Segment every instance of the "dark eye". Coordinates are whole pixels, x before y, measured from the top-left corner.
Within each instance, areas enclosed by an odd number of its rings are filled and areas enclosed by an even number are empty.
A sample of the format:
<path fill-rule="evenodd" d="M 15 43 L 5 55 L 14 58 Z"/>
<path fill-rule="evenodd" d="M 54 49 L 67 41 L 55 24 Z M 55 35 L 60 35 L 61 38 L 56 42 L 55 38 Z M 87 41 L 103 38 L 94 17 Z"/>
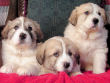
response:
<path fill-rule="evenodd" d="M 28 27 L 28 31 L 29 29 L 31 32 L 32 28 L 33 27 Z"/>
<path fill-rule="evenodd" d="M 14 29 L 16 30 L 20 27 L 17 26 L 15 26 Z"/>
<path fill-rule="evenodd" d="M 100 11 L 99 13 L 98 11 L 98 15 L 101 15 Z"/>
<path fill-rule="evenodd" d="M 70 51 L 68 52 L 69 56 L 72 56 L 72 52 Z"/>
<path fill-rule="evenodd" d="M 56 57 L 60 56 L 59 55 L 58 51 L 57 53 L 56 51 L 53 55 Z"/>
<path fill-rule="evenodd" d="M 83 12 L 87 15 L 89 14 L 89 11 L 87 11 Z"/>

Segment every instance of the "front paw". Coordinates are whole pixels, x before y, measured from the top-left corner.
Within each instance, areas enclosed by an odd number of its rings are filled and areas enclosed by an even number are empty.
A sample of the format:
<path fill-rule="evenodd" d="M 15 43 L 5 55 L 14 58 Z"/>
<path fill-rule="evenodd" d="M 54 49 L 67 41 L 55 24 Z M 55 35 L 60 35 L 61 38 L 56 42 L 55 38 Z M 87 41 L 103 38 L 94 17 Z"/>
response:
<path fill-rule="evenodd" d="M 9 65 L 5 65 L 0 68 L 0 72 L 5 73 L 13 73 L 14 72 L 13 67 L 14 66 Z"/>
<path fill-rule="evenodd" d="M 19 69 L 18 67 L 17 74 L 22 75 L 32 75 L 32 72 L 27 70 L 26 68 L 20 67 Z"/>
<path fill-rule="evenodd" d="M 94 68 L 93 73 L 97 74 L 104 73 L 106 71 L 104 70 L 99 69 L 95 69 Z"/>
<path fill-rule="evenodd" d="M 72 76 L 81 75 L 83 73 L 79 72 L 75 72 L 70 75 Z"/>

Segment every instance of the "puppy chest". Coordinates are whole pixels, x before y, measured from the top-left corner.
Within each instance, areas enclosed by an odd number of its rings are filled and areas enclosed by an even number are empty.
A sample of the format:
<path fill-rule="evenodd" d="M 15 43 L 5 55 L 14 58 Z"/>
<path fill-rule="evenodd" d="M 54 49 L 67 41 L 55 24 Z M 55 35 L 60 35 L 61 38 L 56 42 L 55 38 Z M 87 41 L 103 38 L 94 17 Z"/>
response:
<path fill-rule="evenodd" d="M 11 62 L 16 63 L 14 64 L 22 65 L 30 63 L 36 62 L 36 58 L 34 57 L 17 57 L 15 56 L 11 58 L 10 61 Z"/>
<path fill-rule="evenodd" d="M 25 53 L 25 55 L 21 53 L 17 53 L 10 51 L 12 52 L 8 52 L 8 51 L 4 53 L 3 54 L 4 63 L 10 63 L 8 62 L 14 63 L 20 65 L 22 65 L 28 63 L 36 62 L 36 57 L 34 55 L 36 54 L 32 53 Z"/>

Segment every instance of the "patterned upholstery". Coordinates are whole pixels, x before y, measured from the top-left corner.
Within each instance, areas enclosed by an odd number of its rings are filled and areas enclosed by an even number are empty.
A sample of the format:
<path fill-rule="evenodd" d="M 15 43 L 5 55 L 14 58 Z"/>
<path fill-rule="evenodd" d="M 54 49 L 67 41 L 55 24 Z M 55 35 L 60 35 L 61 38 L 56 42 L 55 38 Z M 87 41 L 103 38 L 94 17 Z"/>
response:
<path fill-rule="evenodd" d="M 0 6 L 0 25 L 2 25 L 0 26 L 5 25 L 6 20 L 8 15 L 9 7 L 10 6 Z"/>
<path fill-rule="evenodd" d="M 9 7 L 9 0 L 0 0 L 0 26 L 5 25 L 6 20 L 8 15 Z"/>

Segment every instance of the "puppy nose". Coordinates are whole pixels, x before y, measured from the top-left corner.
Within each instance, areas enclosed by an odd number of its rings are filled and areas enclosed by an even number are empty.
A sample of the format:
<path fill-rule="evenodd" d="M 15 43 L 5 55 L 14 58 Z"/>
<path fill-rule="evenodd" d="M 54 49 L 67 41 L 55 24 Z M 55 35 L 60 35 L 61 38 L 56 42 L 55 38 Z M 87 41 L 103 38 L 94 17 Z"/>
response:
<path fill-rule="evenodd" d="M 64 64 L 64 68 L 68 68 L 70 65 L 70 63 L 66 62 Z"/>
<path fill-rule="evenodd" d="M 21 33 L 20 35 L 20 39 L 23 40 L 26 38 L 26 34 L 25 33 Z"/>
<path fill-rule="evenodd" d="M 93 21 L 94 24 L 96 24 L 100 21 L 96 18 L 94 18 Z"/>

